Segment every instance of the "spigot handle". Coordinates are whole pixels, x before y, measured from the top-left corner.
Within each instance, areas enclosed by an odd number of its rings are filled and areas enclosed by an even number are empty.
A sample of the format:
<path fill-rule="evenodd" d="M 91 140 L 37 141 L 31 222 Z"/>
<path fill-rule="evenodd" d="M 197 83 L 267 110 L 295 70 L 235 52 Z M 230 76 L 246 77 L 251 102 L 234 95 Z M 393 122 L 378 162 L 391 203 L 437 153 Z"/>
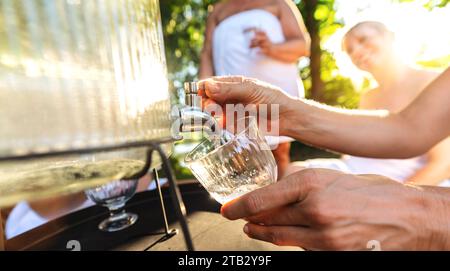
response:
<path fill-rule="evenodd" d="M 194 108 L 201 108 L 201 98 L 198 94 L 198 87 L 196 82 L 185 82 L 184 84 L 185 98 L 185 105 Z"/>
<path fill-rule="evenodd" d="M 198 93 L 198 87 L 196 82 L 185 82 L 184 85 L 185 94 L 193 94 L 197 95 Z"/>

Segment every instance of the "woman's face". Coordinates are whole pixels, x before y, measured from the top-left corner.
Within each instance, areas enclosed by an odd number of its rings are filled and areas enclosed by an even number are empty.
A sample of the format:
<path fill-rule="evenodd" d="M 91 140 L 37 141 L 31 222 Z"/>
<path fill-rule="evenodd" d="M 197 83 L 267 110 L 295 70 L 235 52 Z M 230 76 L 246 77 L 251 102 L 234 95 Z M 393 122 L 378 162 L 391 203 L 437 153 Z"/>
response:
<path fill-rule="evenodd" d="M 379 68 L 387 63 L 392 55 L 392 37 L 389 32 L 384 33 L 372 26 L 366 25 L 360 25 L 353 29 L 346 36 L 344 43 L 344 49 L 350 57 L 352 61 L 359 69 L 370 72 L 377 68 Z"/>

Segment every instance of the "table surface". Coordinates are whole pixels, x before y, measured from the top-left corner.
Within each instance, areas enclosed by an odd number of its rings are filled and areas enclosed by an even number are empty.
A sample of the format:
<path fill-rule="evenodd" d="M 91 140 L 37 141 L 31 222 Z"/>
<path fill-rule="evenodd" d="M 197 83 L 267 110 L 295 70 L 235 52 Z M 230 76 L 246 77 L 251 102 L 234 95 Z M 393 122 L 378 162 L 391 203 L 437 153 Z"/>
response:
<path fill-rule="evenodd" d="M 299 248 L 293 247 L 280 247 L 269 243 L 251 239 L 242 231 L 243 227 L 246 222 L 242 220 L 231 221 L 223 218 L 220 214 L 202 211 L 193 213 L 188 216 L 188 224 L 193 241 L 196 250 L 203 251 L 271 251 L 275 250 L 280 251 L 286 251 L 299 250 Z M 186 249 L 181 231 L 180 233 L 166 241 L 153 246 L 150 250 L 159 251 L 182 251 Z M 140 238 L 116 247 L 115 250 L 128 250 L 139 251 L 144 249 L 151 243 L 155 241 L 158 237 L 150 236 Z M 176 223 L 170 227 L 180 228 Z"/>
<path fill-rule="evenodd" d="M 163 191 L 168 221 L 171 228 L 179 229 L 179 233 L 173 237 L 162 242 L 156 242 L 163 236 L 164 226 L 158 194 L 154 191 L 147 191 L 136 195 L 126 206 L 126 210 L 139 215 L 138 221 L 132 227 L 118 232 L 110 233 L 101 232 L 96 226 L 109 215 L 106 208 L 95 206 L 79 211 L 53 221 L 7 241 L 6 250 L 70 250 L 69 242 L 73 240 L 79 243 L 81 250 L 116 250 L 141 251 L 150 246 L 150 251 L 175 251 L 186 250 L 183 235 L 175 215 L 167 186 Z M 279 247 L 272 244 L 248 238 L 242 230 L 246 222 L 242 220 L 231 221 L 224 218 L 219 214 L 220 207 L 199 184 L 190 182 L 180 185 L 181 193 L 188 213 L 187 218 L 189 228 L 193 241 L 196 250 L 218 251 L 222 250 L 257 251 L 286 250 L 301 250 L 295 247 Z"/>

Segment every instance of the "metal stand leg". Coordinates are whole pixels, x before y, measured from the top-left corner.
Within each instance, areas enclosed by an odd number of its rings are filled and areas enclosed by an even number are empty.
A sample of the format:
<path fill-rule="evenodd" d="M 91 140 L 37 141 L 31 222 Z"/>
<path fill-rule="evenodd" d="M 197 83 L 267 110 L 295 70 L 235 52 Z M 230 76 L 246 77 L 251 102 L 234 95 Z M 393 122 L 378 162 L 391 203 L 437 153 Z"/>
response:
<path fill-rule="evenodd" d="M 195 250 L 187 223 L 186 218 L 186 209 L 179 190 L 175 177 L 171 168 L 170 163 L 167 157 L 164 152 L 158 144 L 153 145 L 154 150 L 156 150 L 160 156 L 162 161 L 162 167 L 167 176 L 169 184 L 169 189 L 174 207 L 177 216 L 181 226 L 187 248 L 190 252 Z M 161 200 L 162 198 L 162 194 L 160 194 Z"/>
<path fill-rule="evenodd" d="M 177 234 L 177 230 L 175 229 L 169 229 L 165 207 L 159 179 L 158 173 L 156 169 L 153 170 L 156 185 L 160 199 L 160 203 L 162 211 L 164 223 L 165 231 L 165 233 L 167 237 L 166 239 L 170 238 L 171 237 L 176 234 Z"/>
<path fill-rule="evenodd" d="M 155 181 L 156 186 L 160 200 L 160 204 L 162 212 L 163 222 L 164 220 L 164 236 L 163 236 L 155 242 L 144 249 L 144 251 L 147 251 L 151 249 L 156 244 L 167 240 L 174 236 L 178 233 L 178 229 L 169 229 L 169 228 L 166 211 L 163 197 L 158 173 L 156 167 L 154 170 L 153 168 L 153 173 Z M 150 150 L 148 156 L 149 154 L 149 160 L 151 160 L 151 157 L 153 150 Z"/>
<path fill-rule="evenodd" d="M 5 235 L 3 225 L 3 221 L 1 212 L 1 208 L 0 211 L 0 251 L 4 251 L 5 249 Z"/>

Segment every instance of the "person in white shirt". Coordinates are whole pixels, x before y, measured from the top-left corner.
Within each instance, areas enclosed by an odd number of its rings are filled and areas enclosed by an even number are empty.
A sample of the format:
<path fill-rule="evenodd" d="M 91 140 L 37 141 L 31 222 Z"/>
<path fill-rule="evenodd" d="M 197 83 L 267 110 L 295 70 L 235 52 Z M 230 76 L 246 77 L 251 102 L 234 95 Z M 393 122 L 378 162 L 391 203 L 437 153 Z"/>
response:
<path fill-rule="evenodd" d="M 208 17 L 205 36 L 205 41 L 201 55 L 199 75 L 201 79 L 213 76 L 230 75 L 241 75 L 256 78 L 270 83 L 281 88 L 288 94 L 294 97 L 304 97 L 304 91 L 297 64 L 298 59 L 309 54 L 309 48 L 310 40 L 309 35 L 304 25 L 300 12 L 291 0 L 230 0 L 218 2 Z M 291 138 L 267 136 L 266 139 L 271 147 L 278 166 L 278 176 L 282 176 L 290 161 L 289 154 Z"/>
<path fill-rule="evenodd" d="M 343 48 L 357 67 L 362 70 L 370 73 L 378 83 L 377 87 L 361 95 L 360 109 L 384 109 L 393 112 L 399 112 L 412 102 L 439 73 L 432 71 L 417 69 L 403 63 L 394 48 L 394 34 L 384 24 L 374 21 L 365 21 L 355 25 L 345 35 L 342 44 Z M 428 185 L 448 185 L 449 181 L 443 181 L 450 177 L 450 139 L 446 139 L 423 155 L 407 159 L 379 159 L 345 155 L 340 159 L 313 159 L 292 163 L 286 171 L 286 175 L 304 168 L 322 168 L 335 169 L 354 174 L 379 174 L 401 182 Z"/>

